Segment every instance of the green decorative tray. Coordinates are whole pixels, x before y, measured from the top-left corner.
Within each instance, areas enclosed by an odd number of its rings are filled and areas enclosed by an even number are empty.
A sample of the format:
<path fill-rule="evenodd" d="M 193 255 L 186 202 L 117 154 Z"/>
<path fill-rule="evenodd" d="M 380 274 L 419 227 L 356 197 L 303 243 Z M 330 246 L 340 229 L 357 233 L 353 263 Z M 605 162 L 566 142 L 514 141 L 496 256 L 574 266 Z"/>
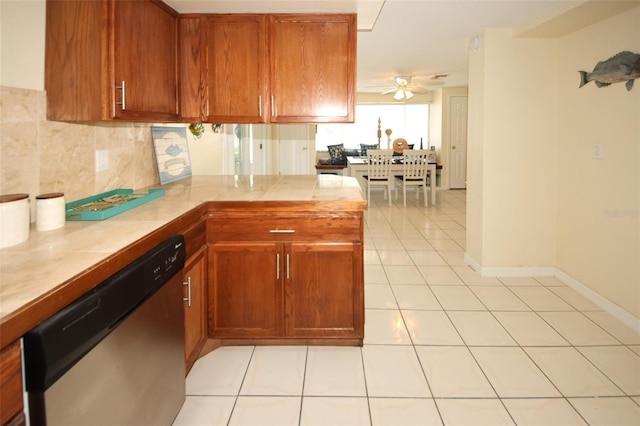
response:
<path fill-rule="evenodd" d="M 116 189 L 72 202 L 66 204 L 66 221 L 94 221 L 106 219 L 161 197 L 165 195 L 165 189 L 149 189 L 148 194 L 134 194 L 133 189 Z"/>

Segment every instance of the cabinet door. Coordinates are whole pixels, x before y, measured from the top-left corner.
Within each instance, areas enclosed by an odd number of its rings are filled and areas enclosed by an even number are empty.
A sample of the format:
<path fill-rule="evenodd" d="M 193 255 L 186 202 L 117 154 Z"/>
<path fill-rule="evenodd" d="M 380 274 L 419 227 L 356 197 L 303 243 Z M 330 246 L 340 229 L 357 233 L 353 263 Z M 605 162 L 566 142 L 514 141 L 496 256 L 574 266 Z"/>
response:
<path fill-rule="evenodd" d="M 110 93 L 111 81 L 108 77 L 108 36 L 108 15 L 105 11 L 106 2 L 92 1 L 59 1 L 47 0 L 46 9 L 45 66 L 45 88 L 47 96 L 47 119 L 52 120 L 100 120 L 112 117 L 112 101 Z"/>
<path fill-rule="evenodd" d="M 286 334 L 291 337 L 344 337 L 363 338 L 364 330 L 364 316 L 363 261 L 363 253 L 361 244 L 340 243 L 330 244 L 313 244 L 295 243 L 287 246 L 285 257 L 285 302 Z"/>
<path fill-rule="evenodd" d="M 114 118 L 131 119 L 177 120 L 177 18 L 158 3 L 147 1 L 113 1 L 113 51 L 114 71 L 113 76 Z"/>
<path fill-rule="evenodd" d="M 215 338 L 228 337 L 281 337 L 283 332 L 282 316 L 283 308 L 283 292 L 282 267 L 283 249 L 281 244 L 273 243 L 234 243 L 218 242 L 209 247 L 209 304 L 210 308 L 209 321 L 209 337 Z"/>
<path fill-rule="evenodd" d="M 203 72 L 204 70 L 202 58 L 203 50 L 203 37 L 204 17 L 200 16 L 180 17 L 179 22 L 178 38 L 179 42 L 178 48 L 179 80 L 180 87 L 179 100 L 180 108 L 179 108 L 181 120 L 185 122 L 197 123 L 203 121 L 206 115 L 204 100 L 204 79 Z"/>
<path fill-rule="evenodd" d="M 270 74 L 272 101 L 271 122 L 303 123 L 314 122 L 353 122 L 355 105 L 356 23 L 355 15 L 272 15 L 270 28 L 271 48 Z"/>
<path fill-rule="evenodd" d="M 268 85 L 266 19 L 265 15 L 212 15 L 207 17 L 206 34 L 206 56 L 204 65 L 206 70 L 206 109 L 208 122 L 258 123 L 265 122 L 267 117 Z"/>
<path fill-rule="evenodd" d="M 198 354 L 204 343 L 207 335 L 206 328 L 207 315 L 206 282 L 206 271 L 207 267 L 206 246 L 202 246 L 197 252 L 186 261 L 183 274 L 184 280 L 187 284 L 184 289 L 185 293 L 184 310 L 185 342 L 185 349 L 187 373 L 197 358 Z"/>

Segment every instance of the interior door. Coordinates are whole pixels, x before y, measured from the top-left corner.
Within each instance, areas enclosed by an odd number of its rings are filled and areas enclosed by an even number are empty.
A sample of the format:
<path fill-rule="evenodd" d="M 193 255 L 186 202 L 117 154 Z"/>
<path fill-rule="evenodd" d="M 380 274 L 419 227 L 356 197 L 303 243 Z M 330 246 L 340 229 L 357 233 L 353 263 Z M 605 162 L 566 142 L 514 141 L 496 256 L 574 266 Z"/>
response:
<path fill-rule="evenodd" d="M 450 99 L 450 163 L 450 187 L 453 189 L 466 189 L 467 126 L 467 106 L 468 96 L 452 96 Z"/>
<path fill-rule="evenodd" d="M 278 155 L 278 174 L 287 175 L 302 175 L 311 174 L 311 153 L 315 154 L 315 149 L 311 146 L 314 144 L 310 139 L 310 125 L 277 125 Z"/>

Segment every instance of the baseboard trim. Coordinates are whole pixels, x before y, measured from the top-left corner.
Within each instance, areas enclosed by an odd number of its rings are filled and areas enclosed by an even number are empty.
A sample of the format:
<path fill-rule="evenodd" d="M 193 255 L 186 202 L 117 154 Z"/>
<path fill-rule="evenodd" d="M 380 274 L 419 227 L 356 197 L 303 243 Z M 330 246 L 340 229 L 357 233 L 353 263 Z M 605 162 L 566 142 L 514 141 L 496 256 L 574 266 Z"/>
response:
<path fill-rule="evenodd" d="M 636 332 L 640 334 L 640 319 L 598 293 L 560 269 L 556 268 L 556 273 L 555 277 L 601 308 L 632 329 Z"/>
<path fill-rule="evenodd" d="M 554 277 L 556 268 L 552 267 L 483 267 L 466 253 L 465 253 L 464 258 L 465 262 L 473 269 L 479 273 L 482 277 L 525 277 L 529 276 L 534 277 Z"/>
<path fill-rule="evenodd" d="M 465 252 L 464 259 L 466 263 L 483 277 L 554 277 L 562 282 L 626 325 L 634 330 L 635 332 L 640 333 L 640 319 L 590 288 L 586 285 L 560 269 L 555 267 L 483 267 Z"/>

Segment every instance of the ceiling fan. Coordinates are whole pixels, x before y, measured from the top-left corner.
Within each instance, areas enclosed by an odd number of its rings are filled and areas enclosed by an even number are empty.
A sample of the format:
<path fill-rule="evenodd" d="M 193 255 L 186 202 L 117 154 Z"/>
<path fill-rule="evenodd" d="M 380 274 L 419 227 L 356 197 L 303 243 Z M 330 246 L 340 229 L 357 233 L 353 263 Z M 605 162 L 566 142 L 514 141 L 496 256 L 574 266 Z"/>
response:
<path fill-rule="evenodd" d="M 396 85 L 396 87 L 387 90 L 380 93 L 383 95 L 394 93 L 393 98 L 398 101 L 411 99 L 414 95 L 414 93 L 425 93 L 426 89 L 420 86 L 412 85 L 413 76 L 398 76 L 393 79 Z M 426 77 L 426 80 L 437 80 L 445 77 L 448 75 L 434 75 Z M 426 83 L 430 85 L 437 84 L 445 84 L 443 83 L 438 83 L 434 82 Z"/>

